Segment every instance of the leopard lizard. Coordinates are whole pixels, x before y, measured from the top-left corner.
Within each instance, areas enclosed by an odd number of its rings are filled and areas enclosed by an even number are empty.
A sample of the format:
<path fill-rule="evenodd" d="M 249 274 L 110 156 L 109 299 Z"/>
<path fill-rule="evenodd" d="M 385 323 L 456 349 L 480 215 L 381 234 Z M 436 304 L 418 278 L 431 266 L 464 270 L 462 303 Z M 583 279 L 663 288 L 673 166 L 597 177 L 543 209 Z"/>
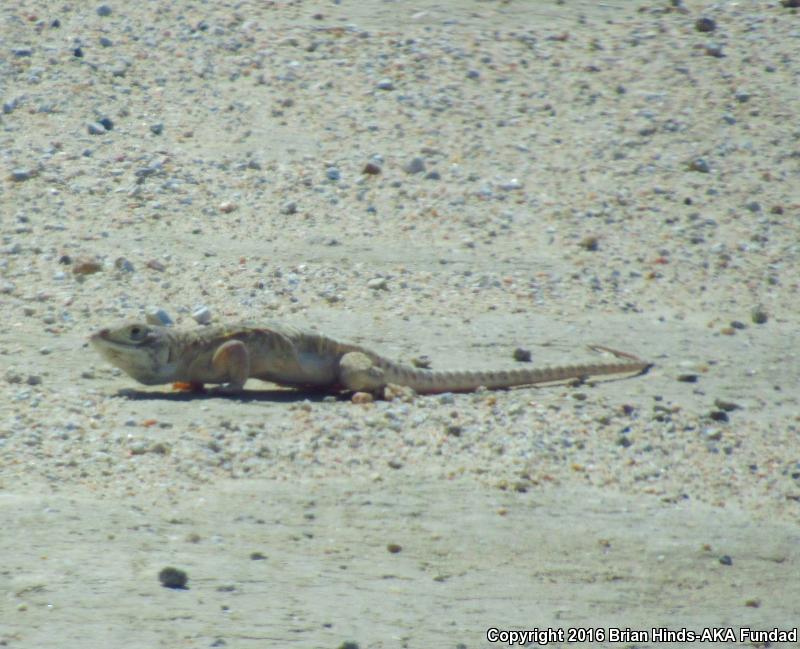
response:
<path fill-rule="evenodd" d="M 651 364 L 632 355 L 599 346 L 591 348 L 610 352 L 617 357 L 616 361 L 534 368 L 475 371 L 431 371 L 400 364 L 358 345 L 340 342 L 326 336 L 281 324 L 252 325 L 242 324 L 208 326 L 191 329 L 180 329 L 137 322 L 130 322 L 97 331 L 89 339 L 92 346 L 108 361 L 142 384 L 149 385 L 176 383 L 202 389 L 203 384 L 221 384 L 222 391 L 234 393 L 241 391 L 249 377 L 285 386 L 340 391 L 365 392 L 381 397 L 387 386 L 403 386 L 421 394 L 474 391 L 481 387 L 496 389 L 555 382 L 601 375 L 646 373 Z"/>

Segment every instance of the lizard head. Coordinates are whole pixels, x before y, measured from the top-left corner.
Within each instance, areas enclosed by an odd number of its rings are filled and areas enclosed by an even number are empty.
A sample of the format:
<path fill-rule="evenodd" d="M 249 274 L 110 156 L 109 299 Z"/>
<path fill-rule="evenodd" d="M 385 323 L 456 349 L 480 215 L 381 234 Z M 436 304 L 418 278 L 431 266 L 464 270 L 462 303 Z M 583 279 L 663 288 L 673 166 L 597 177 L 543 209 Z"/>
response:
<path fill-rule="evenodd" d="M 175 365 L 171 357 L 171 349 L 168 330 L 164 327 L 135 322 L 131 322 L 108 328 L 103 328 L 90 336 L 89 342 L 106 360 L 143 384 L 152 385 L 170 382 Z"/>

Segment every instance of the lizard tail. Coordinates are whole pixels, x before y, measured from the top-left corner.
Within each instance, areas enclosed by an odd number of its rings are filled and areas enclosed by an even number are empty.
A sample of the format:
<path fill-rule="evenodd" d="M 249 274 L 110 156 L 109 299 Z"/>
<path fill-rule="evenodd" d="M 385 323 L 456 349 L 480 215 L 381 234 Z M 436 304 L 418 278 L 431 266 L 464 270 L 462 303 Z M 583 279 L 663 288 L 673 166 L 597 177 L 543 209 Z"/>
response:
<path fill-rule="evenodd" d="M 583 379 L 593 376 L 620 374 L 645 374 L 653 364 L 626 353 L 598 346 L 594 348 L 613 353 L 623 360 L 616 362 L 593 363 L 535 368 L 519 368 L 507 370 L 481 371 L 428 371 L 392 364 L 384 368 L 386 382 L 407 386 L 420 394 L 429 394 L 445 392 L 470 392 L 482 386 L 488 389 L 498 389 L 562 381 L 573 379 Z"/>

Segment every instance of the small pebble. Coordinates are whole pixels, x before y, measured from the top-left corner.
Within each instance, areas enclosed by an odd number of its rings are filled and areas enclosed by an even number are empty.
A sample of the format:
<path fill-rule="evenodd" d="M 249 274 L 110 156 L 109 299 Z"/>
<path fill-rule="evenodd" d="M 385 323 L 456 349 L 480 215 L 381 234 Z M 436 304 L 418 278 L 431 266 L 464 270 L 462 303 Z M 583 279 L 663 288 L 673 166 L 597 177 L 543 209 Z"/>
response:
<path fill-rule="evenodd" d="M 145 319 L 148 324 L 160 326 L 171 326 L 173 322 L 167 311 L 162 308 L 154 307 L 149 307 L 145 313 Z"/>
<path fill-rule="evenodd" d="M 532 358 L 532 354 L 530 350 L 518 347 L 514 350 L 513 355 L 514 360 L 518 362 L 531 362 Z"/>
<path fill-rule="evenodd" d="M 118 270 L 125 272 L 131 273 L 135 271 L 134 265 L 130 261 L 123 257 L 118 257 L 114 263 L 114 267 Z"/>
<path fill-rule="evenodd" d="M 394 554 L 400 553 L 402 550 L 402 546 L 398 544 L 394 543 L 388 543 L 387 548 L 388 552 Z"/>
<path fill-rule="evenodd" d="M 219 207 L 219 211 L 225 213 L 230 213 L 236 210 L 238 206 L 232 202 L 225 201 L 225 202 L 220 203 Z"/>
<path fill-rule="evenodd" d="M 285 215 L 294 215 L 297 211 L 297 204 L 294 202 L 286 202 L 281 208 L 281 213 Z"/>
<path fill-rule="evenodd" d="M 188 576 L 185 571 L 172 567 L 166 567 L 158 573 L 158 578 L 163 587 L 174 589 L 186 589 L 186 585 L 188 582 Z"/>
<path fill-rule="evenodd" d="M 696 374 L 682 374 L 677 377 L 678 382 L 695 383 L 699 380 L 699 376 Z"/>
<path fill-rule="evenodd" d="M 333 181 L 337 181 L 341 179 L 341 174 L 340 170 L 335 167 L 328 167 L 326 170 L 326 176 L 329 180 Z"/>
<path fill-rule="evenodd" d="M 751 318 L 753 323 L 758 324 L 765 324 L 768 320 L 768 315 L 764 309 L 760 307 L 756 307 L 751 313 Z"/>
<path fill-rule="evenodd" d="M 79 259 L 73 264 L 72 269 L 73 274 L 78 275 L 88 275 L 102 271 L 102 265 L 99 261 L 88 259 Z"/>
<path fill-rule="evenodd" d="M 717 58 L 722 58 L 725 56 L 722 50 L 722 46 L 717 44 L 710 44 L 706 46 L 705 51 L 706 55 Z"/>
<path fill-rule="evenodd" d="M 14 182 L 23 182 L 28 180 L 32 178 L 34 174 L 30 170 L 24 169 L 17 169 L 10 172 L 9 179 Z"/>
<path fill-rule="evenodd" d="M 197 305 L 193 310 L 191 316 L 198 324 L 204 325 L 210 322 L 212 317 L 212 313 L 209 307 L 205 305 Z"/>
<path fill-rule="evenodd" d="M 111 131 L 114 127 L 113 121 L 107 117 L 102 117 L 96 122 L 104 127 L 106 131 Z"/>
<path fill-rule="evenodd" d="M 260 552 L 252 552 L 250 555 L 250 559 L 256 561 L 266 560 L 267 556 Z"/>
<path fill-rule="evenodd" d="M 430 369 L 432 362 L 429 356 L 425 355 L 421 355 L 411 359 L 412 366 L 422 369 Z"/>
<path fill-rule="evenodd" d="M 708 164 L 703 158 L 698 158 L 691 161 L 688 166 L 691 171 L 695 171 L 701 173 L 710 173 L 710 168 Z"/>
<path fill-rule="evenodd" d="M 394 90 L 394 82 L 390 79 L 382 79 L 377 83 L 377 88 L 381 90 L 388 91 Z"/>
<path fill-rule="evenodd" d="M 380 174 L 382 170 L 380 166 L 373 162 L 368 162 L 363 169 L 363 173 L 369 175 L 376 175 Z"/>
<path fill-rule="evenodd" d="M 365 392 L 355 392 L 351 398 L 352 403 L 357 404 L 368 404 L 374 402 L 374 398 L 372 394 Z"/>
<path fill-rule="evenodd" d="M 583 248 L 588 251 L 597 251 L 599 246 L 599 237 L 592 235 L 585 237 L 580 241 L 579 245 Z"/>
<path fill-rule="evenodd" d="M 516 178 L 512 178 L 512 179 L 500 184 L 499 189 L 506 191 L 514 191 L 522 189 L 524 187 L 523 183 Z"/>
<path fill-rule="evenodd" d="M 722 410 L 717 410 L 709 413 L 709 417 L 713 420 L 719 422 L 728 422 L 729 418 L 728 414 Z"/>
<path fill-rule="evenodd" d="M 87 124 L 87 130 L 90 135 L 100 135 L 104 134 L 108 131 L 103 124 L 98 122 L 91 122 Z"/>
<path fill-rule="evenodd" d="M 110 39 L 104 36 L 99 37 L 99 42 L 102 47 L 110 47 L 114 44 L 113 43 Z"/>
<path fill-rule="evenodd" d="M 728 555 L 723 555 L 719 557 L 719 563 L 726 566 L 731 566 L 733 563 L 732 557 Z"/>
<path fill-rule="evenodd" d="M 695 25 L 695 29 L 699 32 L 713 32 L 716 28 L 716 23 L 713 19 L 706 17 L 701 17 L 696 20 Z"/>
<path fill-rule="evenodd" d="M 161 262 L 155 259 L 151 259 L 146 262 L 146 267 L 156 271 L 163 272 L 166 270 L 166 266 Z"/>
<path fill-rule="evenodd" d="M 415 157 L 403 166 L 404 171 L 409 174 L 415 174 L 422 173 L 425 169 L 425 164 L 424 160 L 420 157 Z"/>
<path fill-rule="evenodd" d="M 714 404 L 717 408 L 721 410 L 726 412 L 730 412 L 739 409 L 740 407 L 736 402 L 725 401 L 721 399 L 715 399 Z"/>
<path fill-rule="evenodd" d="M 161 135 L 163 133 L 164 125 L 161 123 L 156 123 L 149 126 L 150 130 L 153 134 L 157 135 Z"/>
<path fill-rule="evenodd" d="M 105 17 L 112 15 L 112 8 L 106 4 L 102 4 L 97 7 L 96 12 L 98 16 Z"/>
<path fill-rule="evenodd" d="M 388 286 L 386 278 L 379 277 L 371 279 L 367 282 L 367 288 L 374 290 L 388 290 Z"/>

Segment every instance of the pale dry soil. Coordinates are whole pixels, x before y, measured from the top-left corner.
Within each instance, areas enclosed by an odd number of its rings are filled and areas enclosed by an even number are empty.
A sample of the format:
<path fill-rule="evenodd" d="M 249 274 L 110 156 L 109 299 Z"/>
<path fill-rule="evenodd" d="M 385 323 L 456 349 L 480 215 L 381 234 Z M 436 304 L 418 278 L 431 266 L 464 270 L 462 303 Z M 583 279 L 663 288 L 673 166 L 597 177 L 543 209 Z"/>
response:
<path fill-rule="evenodd" d="M 0 312 L 0 646 L 13 648 L 294 647 L 332 649 L 352 641 L 361 648 L 488 647 L 487 628 L 792 628 L 800 624 L 800 361 L 800 197 L 797 190 L 800 21 L 778 2 L 632 2 L 459 1 L 109 2 L 110 15 L 97 15 L 97 3 L 41 1 L 0 7 Z M 585 346 L 596 343 L 637 353 L 656 364 L 645 377 L 360 405 L 251 382 L 240 397 L 177 394 L 167 386 L 144 388 L 102 362 L 85 343 L 89 332 L 158 305 L 185 327 L 197 305 L 208 305 L 214 321 L 274 319 L 309 326 L 405 361 L 427 353 L 435 369 L 509 367 L 515 347 L 529 348 L 537 365 L 599 361 Z M 166 565 L 187 571 L 188 589 L 164 589 L 157 576 Z M 92 136 L 86 123 L 111 119 L 113 129 Z M 697 31 L 696 19 L 714 18 L 714 32 Z M 602 647 L 650 647 L 652 642 L 601 643 Z M 425 172 L 404 170 L 418 156 Z"/>

